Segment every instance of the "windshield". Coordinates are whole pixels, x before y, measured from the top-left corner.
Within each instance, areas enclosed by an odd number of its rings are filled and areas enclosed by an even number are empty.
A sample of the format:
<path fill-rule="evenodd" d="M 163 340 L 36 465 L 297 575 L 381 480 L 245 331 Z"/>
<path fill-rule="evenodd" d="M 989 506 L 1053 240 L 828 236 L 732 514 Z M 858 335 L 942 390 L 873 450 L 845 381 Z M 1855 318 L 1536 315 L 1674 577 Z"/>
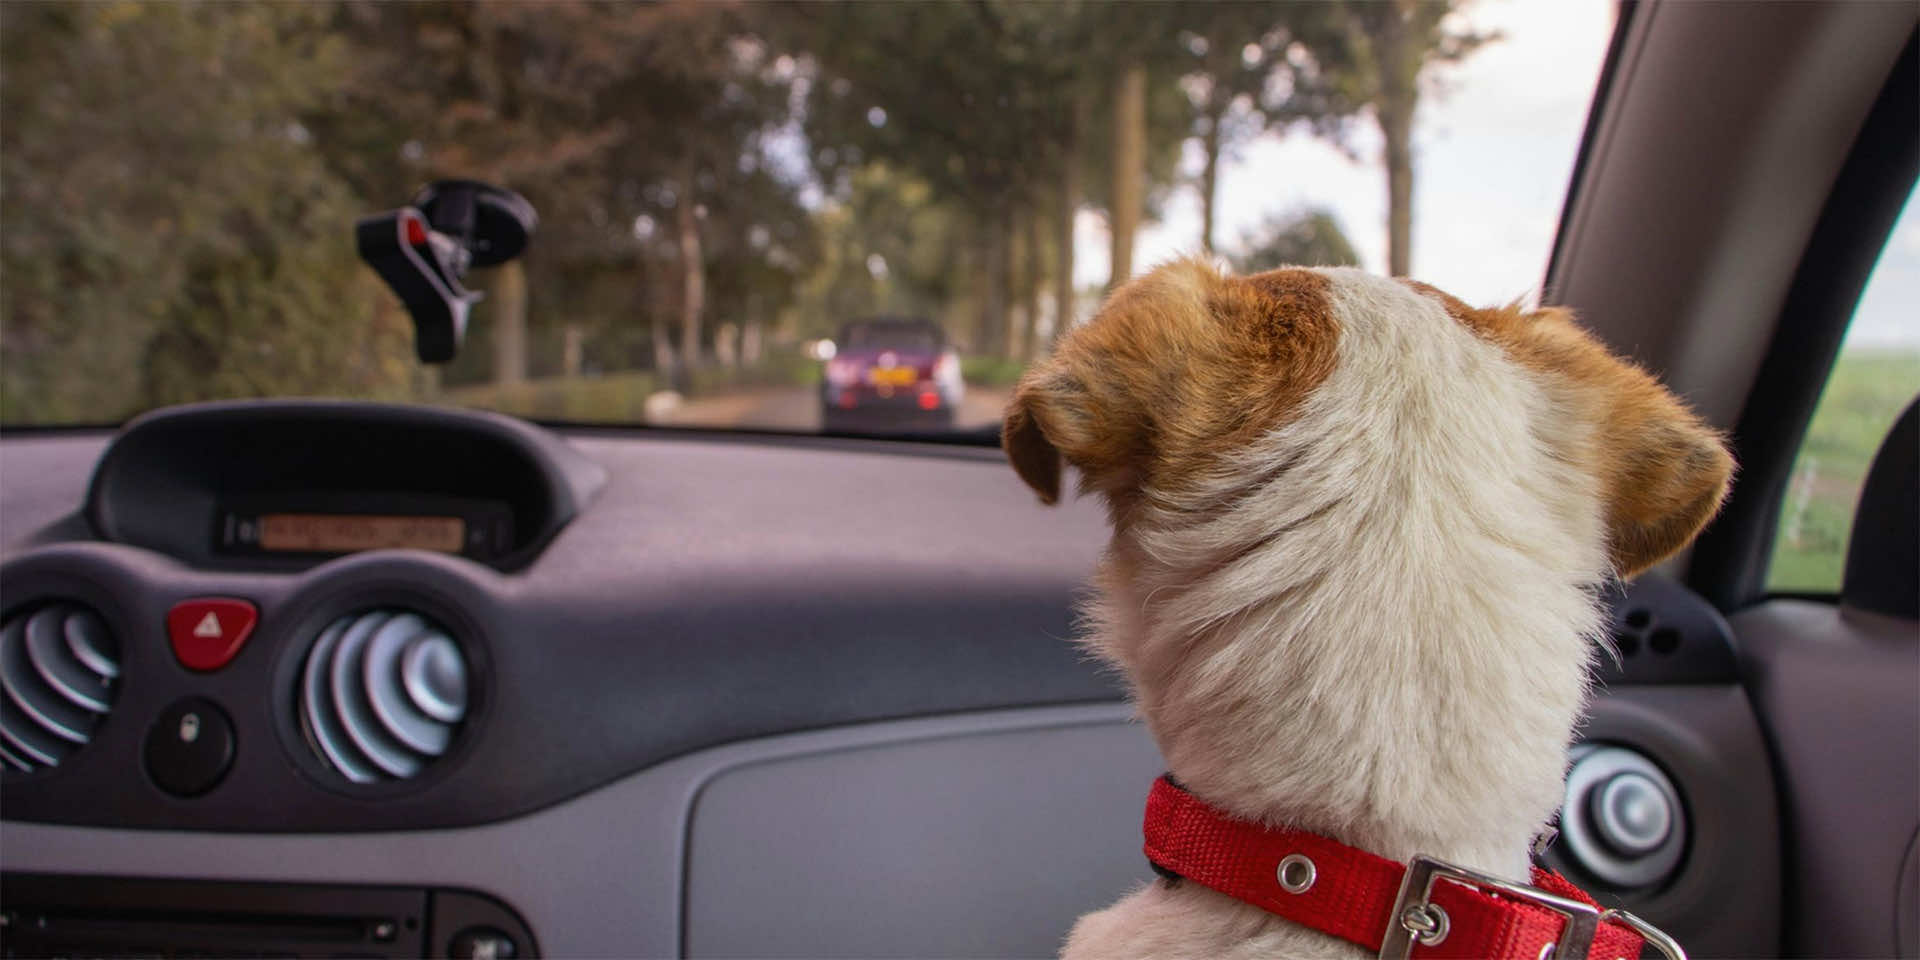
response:
<path fill-rule="evenodd" d="M 1178 255 L 1213 255 L 1249 272 L 1282 264 L 1348 264 L 1421 278 L 1477 303 L 1530 297 L 1540 282 L 1615 11 L 1610 4 L 1324 2 L 1307 4 L 1030 2 L 727 4 L 313 2 L 293 3 L 0 3 L 0 424 L 114 423 L 163 404 L 228 397 L 325 396 L 480 407 L 555 421 L 987 436 L 1023 367 L 1124 279 Z M 417 316 L 356 250 L 356 222 L 424 202 L 423 184 L 466 177 L 517 193 L 538 215 L 523 256 L 492 265 L 481 249 L 460 281 L 477 293 L 450 363 L 422 364 Z"/>

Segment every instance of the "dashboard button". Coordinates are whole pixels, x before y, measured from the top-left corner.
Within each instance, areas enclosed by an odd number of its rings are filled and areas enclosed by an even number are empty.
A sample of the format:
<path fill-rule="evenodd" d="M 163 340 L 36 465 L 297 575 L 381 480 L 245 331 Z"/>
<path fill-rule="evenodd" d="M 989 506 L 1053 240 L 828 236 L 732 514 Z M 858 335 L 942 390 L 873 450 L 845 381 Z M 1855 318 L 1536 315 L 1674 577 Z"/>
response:
<path fill-rule="evenodd" d="M 185 667 L 202 672 L 218 670 L 234 658 L 250 635 L 258 619 L 257 608 L 250 602 L 238 598 L 205 597 L 180 601 L 167 614 L 168 635 L 175 655 Z"/>
<path fill-rule="evenodd" d="M 144 752 L 148 773 L 157 785 L 169 793 L 184 797 L 197 796 L 214 788 L 228 772 L 235 754 L 235 733 L 227 714 L 214 702 L 202 697 L 190 697 L 174 703 L 163 712 L 148 732 Z"/>

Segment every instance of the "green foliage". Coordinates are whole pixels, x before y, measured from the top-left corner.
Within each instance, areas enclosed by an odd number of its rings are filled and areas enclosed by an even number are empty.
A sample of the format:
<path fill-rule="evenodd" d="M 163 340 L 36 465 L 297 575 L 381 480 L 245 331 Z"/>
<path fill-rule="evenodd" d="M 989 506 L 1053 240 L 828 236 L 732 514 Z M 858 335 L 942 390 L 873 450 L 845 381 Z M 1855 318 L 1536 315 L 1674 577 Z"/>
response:
<path fill-rule="evenodd" d="M 1026 366 L 1023 361 L 987 356 L 969 356 L 961 358 L 962 379 L 969 385 L 996 387 L 1010 386 L 1018 381 Z"/>
<path fill-rule="evenodd" d="M 440 402 L 455 406 L 492 410 L 535 419 L 583 422 L 637 423 L 645 421 L 645 400 L 659 388 L 652 373 L 629 372 L 595 377 L 535 379 L 513 384 L 486 384 L 449 388 L 436 398 Z"/>
<path fill-rule="evenodd" d="M 753 387 L 810 386 L 818 384 L 823 376 L 820 362 L 797 352 L 783 351 L 769 356 L 760 364 L 730 368 L 708 368 L 695 373 L 689 390 L 695 396 L 722 392 L 736 388 Z"/>
<path fill-rule="evenodd" d="M 1191 101 L 1195 135 L 1205 137 L 1211 124 L 1221 124 L 1221 147 L 1229 152 L 1268 129 L 1300 123 L 1343 146 L 1348 125 L 1359 104 L 1349 97 L 1352 47 L 1345 34 L 1344 12 L 1337 3 L 1281 4 L 1200 3 L 1183 6 L 1180 39 L 1185 55 L 1183 85 Z"/>
<path fill-rule="evenodd" d="M 1795 463 L 1792 481 L 1779 518 L 1767 583 L 1772 592 L 1834 593 L 1839 589 L 1858 496 L 1871 461 L 1899 413 L 1920 393 L 1920 353 L 1909 349 L 1853 348 L 1842 352 L 1829 379 Z"/>
<path fill-rule="evenodd" d="M 759 137 L 786 122 L 791 94 L 735 8 L 692 5 L 287 3 L 194 3 L 0 4 L 0 217 L 0 420 L 14 422 L 116 421 L 147 407 L 186 400 L 278 394 L 335 394 L 403 400 L 426 380 L 412 361 L 410 322 L 353 253 L 350 230 L 359 215 L 400 205 L 420 183 L 437 176 L 475 176 L 522 190 L 543 214 L 526 269 L 534 367 L 562 367 L 562 327 L 584 339 L 584 369 L 623 369 L 651 362 L 651 318 L 677 311 L 684 262 L 666 230 L 639 237 L 636 218 L 669 224 L 677 207 L 698 206 L 711 338 L 722 323 L 771 325 L 817 257 L 812 213 L 798 202 L 798 187 L 759 162 Z M 469 348 L 445 376 L 450 384 L 489 378 L 503 299 L 476 307 Z M 675 163 L 696 164 L 693 197 L 669 187 Z"/>
<path fill-rule="evenodd" d="M 1048 314 L 1041 291 L 1070 290 L 1071 214 L 1137 189 L 1148 210 L 1172 188 L 1186 139 L 1216 131 L 1211 156 L 1276 124 L 1299 122 L 1334 138 L 1378 78 L 1379 45 L 1353 31 L 1393 25 L 1367 4 L 1105 3 L 1092 0 L 769 4 L 319 0 L 190 4 L 159 0 L 105 0 L 95 3 L 0 3 L 0 422 L 116 421 L 156 404 L 290 393 L 429 400 L 444 383 L 448 398 L 582 420 L 635 412 L 656 381 L 698 391 L 817 377 L 796 346 L 858 316 L 886 313 L 929 316 L 977 352 L 1016 356 L 1035 348 L 1034 317 Z M 468 283 L 493 295 L 476 307 L 466 349 L 452 366 L 428 373 L 413 362 L 409 318 L 352 252 L 351 226 L 360 215 L 401 205 L 423 181 L 450 175 L 494 181 L 524 193 L 541 212 L 541 229 L 511 285 L 478 271 Z M 1135 66 L 1146 72 L 1144 126 L 1147 170 L 1114 177 L 1115 79 Z M 1338 227 L 1315 221 L 1261 240 L 1312 250 L 1282 259 L 1350 260 Z M 1407 10 L 1434 43 L 1428 59 L 1460 55 L 1452 32 L 1422 8 Z M 670 369 L 754 343 L 758 368 Z M 972 358 L 968 376 L 985 385 L 1011 382 L 1020 363 Z"/>
<path fill-rule="evenodd" d="M 819 267 L 796 291 L 791 327 L 804 338 L 831 337 L 843 322 L 860 317 L 881 314 L 939 317 L 956 298 L 966 296 L 954 279 L 953 262 L 962 255 L 967 238 L 963 212 L 937 199 L 927 182 L 877 161 L 850 173 L 847 200 L 817 215 L 824 257 Z"/>
<path fill-rule="evenodd" d="M 625 372 L 591 376 L 537 378 L 514 384 L 491 383 L 452 387 L 429 396 L 433 402 L 463 407 L 498 411 L 535 419 L 590 423 L 645 423 L 647 398 L 668 387 L 650 372 Z M 811 386 L 820 382 L 820 363 L 791 350 L 770 354 L 761 365 L 731 369 L 708 367 L 691 374 L 691 393 L 696 396 L 743 388 Z"/>
<path fill-rule="evenodd" d="M 1350 266 L 1359 264 L 1358 256 L 1333 215 L 1323 210 L 1308 210 L 1284 217 L 1270 218 L 1260 230 L 1243 238 L 1241 244 L 1243 252 L 1233 258 L 1236 269 L 1242 273 L 1254 273 L 1287 265 L 1312 266 Z"/>
<path fill-rule="evenodd" d="M 79 5 L 0 4 L 0 54 L 7 80 L 0 106 L 0 275 L 0 422 L 114 421 L 150 406 L 183 400 L 285 394 L 402 395 L 411 384 L 410 330 L 386 321 L 347 244 L 355 205 L 327 170 L 298 116 L 315 104 L 348 51 L 315 29 L 324 7 L 281 4 L 188 5 L 115 3 Z"/>

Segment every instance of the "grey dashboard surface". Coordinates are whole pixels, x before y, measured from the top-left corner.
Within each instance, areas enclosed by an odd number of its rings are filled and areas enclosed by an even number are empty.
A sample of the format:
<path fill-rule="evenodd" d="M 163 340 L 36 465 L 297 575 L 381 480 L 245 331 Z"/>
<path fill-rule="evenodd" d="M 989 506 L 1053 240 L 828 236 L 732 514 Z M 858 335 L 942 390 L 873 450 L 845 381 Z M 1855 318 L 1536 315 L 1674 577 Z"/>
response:
<path fill-rule="evenodd" d="M 73 515 L 106 435 L 17 435 L 0 440 L 0 514 L 10 606 L 67 590 L 93 600 L 130 649 L 121 707 L 132 720 L 104 724 L 96 741 L 59 769 L 9 784 L 9 818 L 98 825 L 227 830 L 357 830 L 469 825 L 520 815 L 693 750 L 760 736 L 901 717 L 1120 699 L 1119 684 L 1071 643 L 1073 604 L 1104 538 L 1104 517 L 1091 501 L 1041 508 L 993 450 L 879 443 L 749 442 L 704 436 L 585 432 L 567 440 L 609 474 L 601 495 L 524 570 L 509 574 L 417 551 L 367 551 L 293 575 L 204 571 L 135 547 L 97 543 Z M 360 601 L 412 596 L 464 625 L 470 652 L 489 664 L 469 752 L 420 789 L 371 797 L 310 789 L 317 780 L 285 703 L 296 665 L 320 623 Z M 166 701 L 191 692 L 215 697 L 261 748 L 243 750 L 227 786 L 190 805 L 114 779 L 137 765 L 141 731 Z M 216 675 L 190 674 L 173 661 L 160 625 L 170 604 L 188 596 L 244 595 L 260 606 L 260 627 L 237 659 Z M 300 796 L 296 805 L 263 806 L 274 797 Z"/>
<path fill-rule="evenodd" d="M 1119 722 L 1090 722 L 765 759 L 720 771 L 700 790 L 688 832 L 684 954 L 690 957 L 891 957 L 941 954 L 986 958 L 1054 955 L 1072 917 L 1107 905 L 1148 875 L 1139 840 L 1142 797 L 1162 763 L 1143 727 Z"/>
<path fill-rule="evenodd" d="M 538 813 L 481 827 L 377 834 L 285 835 L 116 830 L 0 821 L 0 844 L 8 871 L 241 880 L 460 886 L 500 898 L 521 913 L 548 955 L 557 957 L 792 956 L 1036 957 L 1053 955 L 1077 914 L 1105 904 L 1149 876 L 1139 843 L 1139 813 L 1160 761 L 1146 733 L 1119 704 L 1003 711 L 873 724 L 751 741 L 681 757 Z M 920 836 L 908 860 L 864 861 L 876 845 Z M 989 830 L 988 816 L 1015 810 L 1026 826 Z M 779 845 L 757 852 L 746 844 L 782 830 L 792 829 Z M 955 759 L 933 778 L 901 777 Z M 987 800 L 957 821 L 962 804 Z M 738 838 L 718 833 L 734 826 L 749 828 Z M 803 920 L 795 906 L 823 911 Z"/>

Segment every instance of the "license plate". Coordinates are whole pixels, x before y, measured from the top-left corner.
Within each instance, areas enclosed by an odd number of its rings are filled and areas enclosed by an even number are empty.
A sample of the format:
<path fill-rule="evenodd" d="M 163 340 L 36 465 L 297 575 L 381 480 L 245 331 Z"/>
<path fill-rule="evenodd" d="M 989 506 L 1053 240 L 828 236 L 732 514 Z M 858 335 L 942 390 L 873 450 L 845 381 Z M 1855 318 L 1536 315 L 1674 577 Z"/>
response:
<path fill-rule="evenodd" d="M 877 386 L 905 386 L 914 383 L 917 379 L 916 371 L 909 367 L 895 367 L 889 368 L 873 367 L 868 370 L 868 381 Z"/>

